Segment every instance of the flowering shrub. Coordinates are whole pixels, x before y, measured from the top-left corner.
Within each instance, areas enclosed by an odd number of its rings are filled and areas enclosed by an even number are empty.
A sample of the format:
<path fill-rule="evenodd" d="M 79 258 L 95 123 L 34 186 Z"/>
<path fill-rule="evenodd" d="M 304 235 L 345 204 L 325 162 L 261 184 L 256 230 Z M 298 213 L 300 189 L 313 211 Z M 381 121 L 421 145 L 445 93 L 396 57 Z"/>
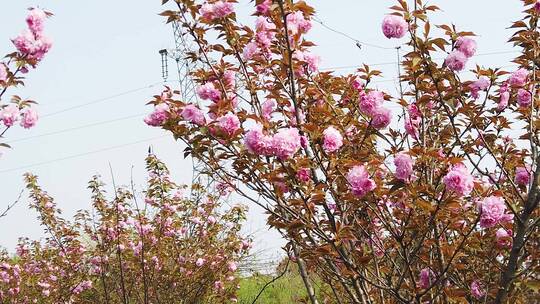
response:
<path fill-rule="evenodd" d="M 35 68 L 52 46 L 52 42 L 44 32 L 44 25 L 47 18 L 53 14 L 44 11 L 38 8 L 31 8 L 26 18 L 27 28 L 23 30 L 21 34 L 12 39 L 12 43 L 16 47 L 17 51 L 4 56 L 4 60 L 0 60 L 0 120 L 4 127 L 0 131 L 0 138 L 5 134 L 8 129 L 12 127 L 17 123 L 24 128 L 30 128 L 34 126 L 38 119 L 38 115 L 33 105 L 35 102 L 31 100 L 25 100 L 16 95 L 12 95 L 10 103 L 5 103 L 1 102 L 2 96 L 6 93 L 9 88 L 14 88 L 20 85 L 24 85 L 24 77 L 20 74 L 27 74 L 30 68 Z M 7 146 L 7 144 L 0 142 L 0 146 Z"/>
<path fill-rule="evenodd" d="M 471 64 L 478 47 L 473 33 L 448 25 L 433 25 L 428 17 L 440 8 L 417 0 L 412 7 L 403 0 L 399 0 L 382 22 L 382 36 L 399 40 L 407 51 L 401 61 L 403 89 L 397 97 L 372 89 L 371 82 L 382 73 L 364 65 L 354 74 L 346 75 L 318 71 L 319 58 L 310 50 L 314 43 L 305 39 L 315 10 L 303 1 L 255 0 L 255 27 L 245 26 L 236 20 L 233 1 L 208 1 L 176 0 L 174 9 L 161 13 L 169 21 L 178 21 L 198 47 L 191 57 L 205 66 L 191 74 L 199 84 L 200 104 L 191 104 L 178 98 L 178 93 L 168 89 L 150 102 L 157 110 L 167 104 L 166 117 L 160 126 L 188 145 L 186 152 L 206 164 L 211 177 L 232 185 L 239 194 L 267 209 L 269 225 L 277 229 L 289 241 L 287 249 L 298 265 L 312 303 L 318 303 L 306 271 L 317 271 L 333 289 L 340 303 L 367 303 L 388 301 L 392 303 L 527 302 L 538 300 L 539 259 L 540 144 L 538 106 L 540 35 L 538 29 L 539 1 L 523 0 L 524 18 L 511 24 L 517 31 L 510 39 L 523 53 L 513 61 L 520 67 L 513 72 Z M 459 72 L 470 67 L 475 77 L 466 80 Z M 401 107 L 400 112 L 391 113 L 389 104 Z M 442 55 L 446 58 L 441 62 L 433 59 Z"/>
<path fill-rule="evenodd" d="M 144 202 L 138 201 L 134 192 L 123 188 L 116 189 L 114 199 L 108 200 L 98 177 L 94 177 L 89 184 L 92 195 L 93 211 L 79 211 L 73 223 L 60 218 L 60 211 L 51 197 L 38 186 L 36 177 L 30 174 L 26 176 L 27 187 L 31 194 L 31 207 L 38 212 L 40 221 L 48 235 L 43 242 L 22 239 L 18 245 L 16 257 L 9 257 L 6 253 L 0 254 L 0 302 L 5 303 L 211 303 L 234 302 L 238 281 L 236 271 L 238 262 L 250 248 L 250 241 L 241 238 L 239 232 L 241 223 L 244 219 L 244 208 L 237 206 L 223 212 L 219 198 L 208 194 L 194 186 L 198 199 L 185 198 L 185 187 L 177 185 L 171 181 L 166 166 L 152 155 L 146 159 L 149 176 Z"/>

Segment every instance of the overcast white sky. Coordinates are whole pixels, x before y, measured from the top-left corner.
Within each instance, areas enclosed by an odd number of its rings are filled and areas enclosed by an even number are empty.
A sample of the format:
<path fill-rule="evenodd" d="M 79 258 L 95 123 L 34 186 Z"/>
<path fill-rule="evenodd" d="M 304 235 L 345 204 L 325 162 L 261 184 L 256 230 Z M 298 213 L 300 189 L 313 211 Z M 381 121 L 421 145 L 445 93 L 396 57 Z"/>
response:
<path fill-rule="evenodd" d="M 182 159 L 182 146 L 163 132 L 146 126 L 142 121 L 143 114 L 151 110 L 145 104 L 152 95 L 160 91 L 160 85 L 150 86 L 161 81 L 159 49 L 173 47 L 172 30 L 158 14 L 162 9 L 159 0 L 132 1 L 126 0 L 63 1 L 41 0 L 17 0 L 4 3 L 0 12 L 0 53 L 5 54 L 14 50 L 9 40 L 25 27 L 24 18 L 28 7 L 39 6 L 56 14 L 47 23 L 46 30 L 56 43 L 38 69 L 28 74 L 27 87 L 12 92 L 39 102 L 38 110 L 43 117 L 35 128 L 30 130 L 12 129 L 7 134 L 7 142 L 12 142 L 13 149 L 5 151 L 0 160 L 0 209 L 13 202 L 23 188 L 22 173 L 29 171 L 39 176 L 41 185 L 53 196 L 68 218 L 77 210 L 91 207 L 86 182 L 95 174 L 101 174 L 106 182 L 110 181 L 109 162 L 112 166 L 117 184 L 129 184 L 132 166 L 134 179 L 140 186 L 144 181 L 144 158 L 150 144 L 158 156 L 167 163 L 177 181 L 188 183 L 191 179 L 191 161 Z M 478 54 L 489 54 L 475 57 L 468 67 L 473 67 L 472 62 L 493 67 L 507 66 L 514 54 L 490 54 L 494 52 L 513 51 L 512 45 L 506 43 L 511 32 L 506 29 L 512 21 L 520 18 L 521 0 L 494 1 L 490 0 L 439 0 L 430 2 L 444 9 L 433 16 L 436 24 L 454 22 L 459 29 L 474 31 L 478 36 Z M 395 47 L 399 41 L 385 39 L 380 30 L 380 23 L 388 7 L 396 3 L 392 0 L 307 0 L 317 11 L 318 17 L 328 25 L 366 42 L 387 47 Z M 322 58 L 322 67 L 334 67 L 391 62 L 396 60 L 395 50 L 386 50 L 365 46 L 361 51 L 349 40 L 315 23 L 309 38 L 318 44 L 316 50 Z M 0 219 L 0 245 L 11 251 L 20 236 L 40 238 L 43 229 L 37 224 L 35 212 L 28 210 L 26 195 L 6 218 Z M 281 242 L 275 233 L 266 233 L 265 216 L 253 206 L 246 227 L 246 232 L 257 232 L 256 249 L 266 249 L 269 256 L 278 252 Z M 240 0 L 235 6 L 241 19 L 252 24 L 248 16 L 253 10 L 253 4 L 246 0 Z M 397 77 L 396 65 L 390 64 L 374 66 L 384 72 L 385 80 Z M 66 129 L 138 115 L 139 116 L 47 136 L 41 135 Z M 380 88 L 393 93 L 396 88 L 395 80 L 376 83 Z M 129 91 L 133 92 L 86 106 L 70 109 L 75 106 Z M 169 80 L 174 80 L 174 70 L 171 62 Z M 132 145 L 110 149 L 108 148 L 144 140 Z M 339 72 L 350 72 L 354 69 L 340 69 Z M 98 153 L 85 153 L 107 149 Z"/>

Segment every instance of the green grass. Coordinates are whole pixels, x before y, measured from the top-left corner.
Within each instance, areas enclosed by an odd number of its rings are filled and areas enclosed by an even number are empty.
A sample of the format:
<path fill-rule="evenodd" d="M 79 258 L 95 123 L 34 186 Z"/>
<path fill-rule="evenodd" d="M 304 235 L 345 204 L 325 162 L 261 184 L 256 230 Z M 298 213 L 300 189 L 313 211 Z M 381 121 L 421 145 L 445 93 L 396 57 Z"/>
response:
<path fill-rule="evenodd" d="M 262 293 L 257 300 L 256 304 L 276 304 L 299 303 L 303 303 L 303 300 L 307 300 L 307 294 L 304 285 L 300 276 L 296 274 L 289 273 L 267 286 L 266 288 Z M 267 282 L 271 281 L 273 277 L 266 275 L 254 275 L 240 280 L 240 289 L 238 293 L 238 303 L 243 304 L 251 304 L 257 295 Z M 317 289 L 315 293 L 319 293 Z"/>

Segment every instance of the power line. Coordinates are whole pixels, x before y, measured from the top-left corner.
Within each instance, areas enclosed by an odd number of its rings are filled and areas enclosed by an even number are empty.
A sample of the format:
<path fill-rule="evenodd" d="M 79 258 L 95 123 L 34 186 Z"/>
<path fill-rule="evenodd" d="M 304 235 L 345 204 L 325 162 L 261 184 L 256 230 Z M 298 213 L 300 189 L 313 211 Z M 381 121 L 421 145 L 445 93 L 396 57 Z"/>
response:
<path fill-rule="evenodd" d="M 474 55 L 474 57 L 478 57 L 495 55 L 506 54 L 515 53 L 519 53 L 519 51 L 499 51 L 484 53 Z M 323 71 L 334 70 L 348 69 L 361 67 L 363 65 L 352 65 L 348 66 L 342 66 L 330 67 L 322 68 L 319 70 Z M 371 64 L 366 64 L 369 66 L 377 66 L 390 65 L 394 65 L 398 63 L 397 61 L 394 61 L 390 62 L 382 62 Z M 443 57 L 437 57 L 439 58 L 434 58 L 432 59 L 439 60 L 446 59 Z"/>
<path fill-rule="evenodd" d="M 342 31 L 336 29 L 329 26 L 316 16 L 312 16 L 313 20 L 321 25 L 327 29 L 352 41 L 355 42 L 356 46 L 360 48 L 365 45 L 366 46 L 372 47 L 380 49 L 392 50 L 396 48 L 394 47 L 386 47 L 370 43 L 365 42 L 357 39 L 350 35 Z"/>
<path fill-rule="evenodd" d="M 8 141 L 7 143 L 11 143 L 25 141 L 37 138 L 49 136 L 68 132 L 78 130 L 95 126 L 107 124 L 115 122 L 129 119 L 137 117 L 141 117 L 145 114 L 143 113 L 139 114 L 131 115 L 110 120 L 93 123 L 80 126 L 73 127 L 47 133 L 16 139 Z"/>
<path fill-rule="evenodd" d="M 139 91 L 146 89 L 151 88 L 157 85 L 165 83 L 166 82 L 161 81 L 153 84 L 142 87 L 137 88 L 126 91 L 109 96 L 97 99 L 84 103 L 73 106 L 57 111 L 46 114 L 42 116 L 43 118 L 53 116 L 62 113 L 90 105 L 98 103 L 126 95 Z"/>
<path fill-rule="evenodd" d="M 0 170 L 0 174 L 29 168 L 43 165 L 61 161 L 80 157 L 98 153 L 111 150 L 117 149 L 145 142 L 153 141 L 154 140 L 169 136 L 167 135 L 163 135 L 161 136 L 155 137 L 147 139 L 131 142 L 119 145 L 112 146 L 92 151 L 76 154 L 55 159 L 45 161 L 27 165 L 17 167 L 4 170 Z"/>

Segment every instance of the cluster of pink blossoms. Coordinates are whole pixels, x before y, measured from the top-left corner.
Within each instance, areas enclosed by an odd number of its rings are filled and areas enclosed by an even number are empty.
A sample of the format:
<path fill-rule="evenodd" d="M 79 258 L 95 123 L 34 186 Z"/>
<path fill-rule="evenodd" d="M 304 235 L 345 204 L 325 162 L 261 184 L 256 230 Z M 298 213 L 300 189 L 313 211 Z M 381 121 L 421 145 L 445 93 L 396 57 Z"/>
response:
<path fill-rule="evenodd" d="M 528 79 L 529 73 L 525 68 L 520 68 L 511 74 L 508 80 L 502 84 L 499 91 L 500 93 L 500 100 L 498 106 L 498 110 L 501 111 L 505 109 L 508 103 L 510 96 L 510 89 L 517 89 L 517 102 L 520 107 L 525 108 L 529 107 L 532 103 L 532 95 L 530 91 L 525 88 Z"/>
<path fill-rule="evenodd" d="M 312 24 L 309 20 L 305 19 L 304 14 L 300 11 L 296 11 L 293 13 L 288 14 L 286 18 L 287 24 L 287 28 L 291 36 L 306 34 L 312 28 Z"/>
<path fill-rule="evenodd" d="M 362 197 L 368 193 L 374 190 L 376 186 L 375 182 L 371 179 L 367 170 L 363 165 L 357 165 L 350 170 L 347 175 L 347 180 L 350 186 L 352 193 L 358 197 Z"/>
<path fill-rule="evenodd" d="M 296 176 L 299 180 L 303 182 L 309 182 L 307 181 L 311 180 L 311 170 L 308 168 L 301 168 L 297 171 Z"/>
<path fill-rule="evenodd" d="M 163 103 L 159 104 L 154 107 L 154 111 L 147 116 L 144 120 L 145 123 L 151 126 L 161 126 L 169 117 L 169 107 L 166 103 Z"/>
<path fill-rule="evenodd" d="M 196 89 L 196 92 L 199 97 L 204 100 L 210 100 L 214 102 L 218 102 L 221 97 L 221 92 L 215 87 L 214 83 L 210 82 L 200 86 Z"/>
<path fill-rule="evenodd" d="M 467 170 L 466 166 L 460 163 L 453 166 L 449 172 L 444 176 L 443 181 L 447 189 L 461 196 L 466 196 L 470 194 L 474 186 L 474 179 Z"/>
<path fill-rule="evenodd" d="M 299 134 L 298 129 L 292 127 L 279 130 L 274 136 L 265 135 L 261 125 L 257 125 L 245 133 L 244 142 L 247 149 L 252 153 L 259 155 L 266 155 L 268 156 L 273 155 L 284 160 L 290 158 L 299 150 L 302 145 L 302 138 Z"/>
<path fill-rule="evenodd" d="M 266 15 L 269 13 L 272 2 L 272 0 L 263 0 L 261 3 L 256 6 L 256 9 L 257 13 L 264 15 Z"/>
<path fill-rule="evenodd" d="M 489 87 L 490 83 L 489 79 L 487 77 L 483 76 L 469 85 L 469 86 L 471 90 L 471 94 L 474 99 L 477 99 L 479 96 L 479 91 L 481 91 L 485 90 Z"/>
<path fill-rule="evenodd" d="M 230 137 L 230 136 L 234 135 L 234 133 L 240 129 L 240 122 L 238 118 L 235 114 L 231 113 L 227 113 L 227 114 L 217 119 L 217 124 L 220 129 L 226 134 Z"/>
<path fill-rule="evenodd" d="M 0 110 L 0 120 L 3 122 L 4 126 L 9 127 L 13 126 L 16 122 L 20 120 L 20 126 L 27 129 L 33 127 L 37 123 L 38 117 L 37 111 L 32 107 L 26 107 L 21 111 L 18 105 L 14 104 L 9 104 Z"/>
<path fill-rule="evenodd" d="M 506 82 L 501 85 L 499 90 L 500 94 L 499 101 L 497 108 L 498 111 L 502 111 L 508 106 L 508 102 L 510 97 L 510 93 L 508 88 L 508 84 Z"/>
<path fill-rule="evenodd" d="M 394 15 L 388 15 L 383 19 L 382 26 L 382 30 L 384 35 L 388 38 L 401 38 L 408 32 L 409 26 L 407 22 L 403 17 Z"/>
<path fill-rule="evenodd" d="M 248 61 L 257 55 L 261 55 L 270 56 L 270 46 L 276 35 L 275 31 L 276 27 L 273 23 L 268 21 L 267 17 L 263 16 L 259 16 L 256 20 L 256 30 L 255 39 L 247 44 L 244 48 L 243 53 L 243 58 Z"/>
<path fill-rule="evenodd" d="M 200 126 L 205 125 L 206 121 L 204 114 L 198 107 L 192 104 L 187 104 L 182 110 L 181 114 L 184 120 L 185 120 Z"/>
<path fill-rule="evenodd" d="M 301 145 L 301 137 L 297 128 L 287 128 L 279 130 L 272 138 L 271 145 L 271 150 L 275 156 L 281 159 L 287 159 L 293 156 L 300 149 Z"/>
<path fill-rule="evenodd" d="M 420 111 L 415 103 L 408 105 L 408 115 L 405 119 L 404 125 L 406 133 L 415 139 L 417 139 L 419 135 L 419 129 L 421 121 L 422 115 Z"/>
<path fill-rule="evenodd" d="M 515 177 L 515 183 L 519 185 L 528 186 L 531 178 L 531 172 L 529 167 L 518 167 L 516 168 Z"/>
<path fill-rule="evenodd" d="M 293 58 L 297 60 L 305 63 L 307 67 L 307 70 L 313 73 L 317 72 L 319 68 L 320 60 L 321 62 L 320 56 L 308 51 L 302 51 L 296 50 L 293 54 Z M 304 74 L 304 69 L 300 68 L 299 68 L 294 72 L 299 76 L 303 76 L 305 73 Z"/>
<path fill-rule="evenodd" d="M 478 207 L 480 214 L 480 226 L 483 228 L 491 228 L 501 223 L 509 222 L 513 220 L 513 214 L 506 214 L 506 205 L 504 199 L 500 197 L 496 196 L 491 196 L 486 198 L 482 201 L 478 203 Z"/>
<path fill-rule="evenodd" d="M 262 125 L 258 124 L 246 133 L 244 139 L 244 143 L 249 152 L 259 155 L 271 155 L 272 137 L 263 133 L 263 129 Z"/>
<path fill-rule="evenodd" d="M 503 228 L 499 228 L 496 232 L 496 239 L 497 245 L 501 248 L 507 248 L 511 247 L 512 243 L 512 232 L 511 230 L 507 230 Z"/>
<path fill-rule="evenodd" d="M 445 64 L 449 67 L 448 68 L 454 71 L 460 71 L 464 69 L 468 59 L 473 56 L 476 52 L 477 44 L 473 39 L 466 37 L 459 37 L 454 45 L 456 49 L 449 54 L 445 60 Z"/>
<path fill-rule="evenodd" d="M 220 0 L 213 3 L 206 3 L 202 5 L 201 9 L 201 13 L 202 17 L 210 21 L 217 19 L 223 18 L 233 13 L 234 9 L 233 4 L 230 2 Z"/>
<path fill-rule="evenodd" d="M 263 103 L 262 108 L 262 115 L 264 119 L 269 120 L 271 119 L 272 114 L 277 108 L 277 104 L 276 100 L 272 99 L 268 99 Z"/>
<path fill-rule="evenodd" d="M 46 53 L 49 51 L 52 46 L 52 41 L 43 33 L 44 27 L 44 23 L 48 15 L 42 10 L 37 8 L 32 8 L 26 20 L 29 29 L 25 29 L 20 35 L 11 40 L 20 53 L 30 60 L 41 61 Z"/>
<path fill-rule="evenodd" d="M 428 288 L 432 283 L 434 279 L 435 275 L 433 271 L 431 269 L 427 268 L 423 268 L 420 272 L 419 276 L 418 285 L 419 288 L 424 289 Z"/>
<path fill-rule="evenodd" d="M 408 154 L 402 153 L 398 153 L 394 159 L 394 165 L 396 166 L 396 170 L 395 177 L 405 182 L 409 181 L 413 176 L 413 167 L 415 162 L 414 161 Z"/>
<path fill-rule="evenodd" d="M 343 144 L 343 138 L 340 132 L 332 126 L 329 127 L 323 131 L 323 148 L 326 153 L 332 153 L 338 150 Z"/>
<path fill-rule="evenodd" d="M 471 295 L 478 300 L 482 298 L 486 293 L 483 286 L 479 281 L 475 280 L 471 282 L 470 290 L 471 288 Z"/>
<path fill-rule="evenodd" d="M 371 126 L 377 129 L 384 129 L 390 124 L 392 117 L 391 111 L 383 106 L 382 105 L 384 101 L 384 93 L 376 90 L 372 90 L 367 93 L 360 91 L 359 98 L 359 104 L 360 110 L 371 118 Z"/>

